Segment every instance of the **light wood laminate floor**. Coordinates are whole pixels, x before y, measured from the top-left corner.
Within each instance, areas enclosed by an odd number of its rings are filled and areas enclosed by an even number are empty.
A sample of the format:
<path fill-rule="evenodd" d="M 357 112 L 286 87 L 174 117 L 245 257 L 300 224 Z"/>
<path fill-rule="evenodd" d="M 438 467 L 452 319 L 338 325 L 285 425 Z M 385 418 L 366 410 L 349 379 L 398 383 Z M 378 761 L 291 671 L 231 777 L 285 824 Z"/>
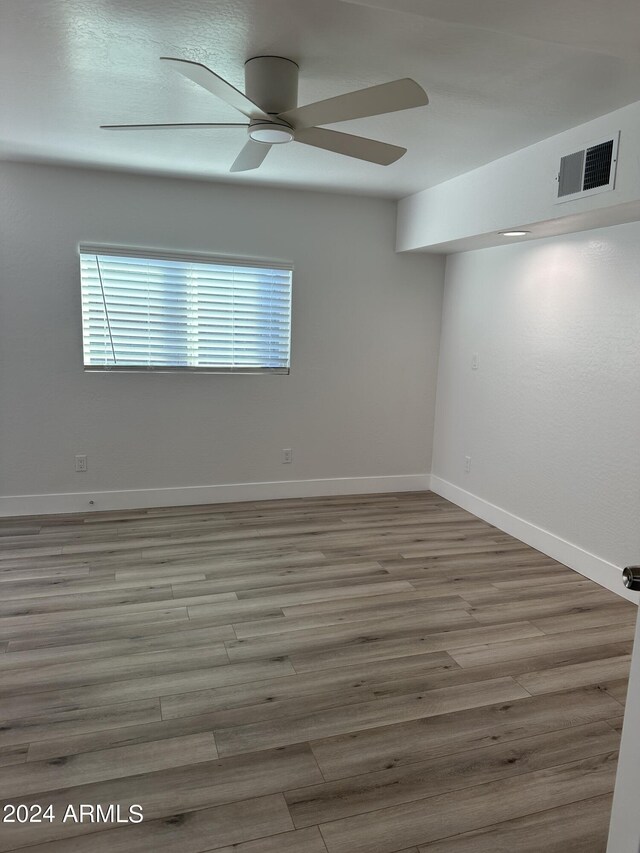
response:
<path fill-rule="evenodd" d="M 0 824 L 0 851 L 28 848 L 35 853 L 385 853 L 604 853 L 636 607 L 432 493 L 404 493 L 0 520 L 0 800 L 5 804 L 52 805 L 54 821 Z M 61 821 L 68 804 L 120 804 L 123 819 L 133 803 L 143 806 L 144 822 L 136 824 Z"/>

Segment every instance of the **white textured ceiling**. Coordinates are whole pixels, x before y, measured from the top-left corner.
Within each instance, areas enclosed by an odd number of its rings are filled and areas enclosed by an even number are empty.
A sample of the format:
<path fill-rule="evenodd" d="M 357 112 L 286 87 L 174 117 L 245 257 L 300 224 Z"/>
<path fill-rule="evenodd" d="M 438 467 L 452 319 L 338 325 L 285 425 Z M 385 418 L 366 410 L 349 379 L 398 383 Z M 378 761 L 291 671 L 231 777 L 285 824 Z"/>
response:
<path fill-rule="evenodd" d="M 636 0 L 335 0 L 0 0 L 0 157 L 88 165 L 248 183 L 305 187 L 398 197 L 435 184 L 640 98 L 640 3 Z M 289 56 L 300 64 L 300 104 L 406 76 L 414 77 L 427 91 L 432 102 L 425 108 L 342 124 L 335 128 L 406 146 L 410 151 L 393 166 L 381 167 L 296 144 L 274 147 L 259 171 L 229 176 L 228 169 L 245 141 L 244 129 L 110 133 L 98 129 L 100 123 L 243 120 L 241 115 L 157 61 L 162 54 L 201 61 L 242 89 L 244 60 L 259 53 Z"/>

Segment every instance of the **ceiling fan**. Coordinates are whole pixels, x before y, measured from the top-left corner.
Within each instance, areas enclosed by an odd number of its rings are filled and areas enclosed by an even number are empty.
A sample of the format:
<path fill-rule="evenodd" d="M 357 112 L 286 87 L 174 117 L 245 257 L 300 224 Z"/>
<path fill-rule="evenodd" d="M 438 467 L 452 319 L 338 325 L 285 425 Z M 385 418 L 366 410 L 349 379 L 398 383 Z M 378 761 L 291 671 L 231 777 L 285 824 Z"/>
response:
<path fill-rule="evenodd" d="M 103 125 L 102 129 L 117 130 L 241 127 L 248 128 L 249 139 L 231 167 L 232 172 L 248 171 L 259 167 L 273 145 L 294 141 L 377 164 L 390 165 L 407 152 L 405 148 L 371 139 L 326 129 L 318 126 L 388 113 L 428 104 L 428 96 L 414 80 L 406 78 L 356 91 L 303 106 L 297 107 L 299 66 L 293 60 L 274 56 L 257 56 L 245 62 L 245 95 L 203 64 L 184 59 L 161 57 L 163 61 L 183 75 L 206 89 L 243 114 L 250 121 L 241 123 L 182 123 Z"/>

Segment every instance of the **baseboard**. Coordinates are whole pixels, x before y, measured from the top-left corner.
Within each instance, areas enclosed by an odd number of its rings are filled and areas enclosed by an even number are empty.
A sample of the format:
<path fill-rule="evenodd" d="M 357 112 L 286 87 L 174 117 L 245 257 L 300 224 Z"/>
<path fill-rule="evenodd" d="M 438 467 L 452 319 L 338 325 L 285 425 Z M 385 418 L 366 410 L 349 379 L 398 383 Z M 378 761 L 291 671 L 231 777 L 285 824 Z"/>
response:
<path fill-rule="evenodd" d="M 181 506 L 287 498 L 429 490 L 430 474 L 416 474 L 411 475 L 379 476 L 228 484 L 129 490 L 6 496 L 0 496 L 0 517 L 70 513 L 97 510 L 135 509 L 148 507 Z"/>
<path fill-rule="evenodd" d="M 431 480 L 431 490 L 498 528 L 567 566 L 620 596 L 638 604 L 640 596 L 625 589 L 622 583 L 621 574 L 622 569 L 566 540 L 471 493 L 433 474 Z"/>

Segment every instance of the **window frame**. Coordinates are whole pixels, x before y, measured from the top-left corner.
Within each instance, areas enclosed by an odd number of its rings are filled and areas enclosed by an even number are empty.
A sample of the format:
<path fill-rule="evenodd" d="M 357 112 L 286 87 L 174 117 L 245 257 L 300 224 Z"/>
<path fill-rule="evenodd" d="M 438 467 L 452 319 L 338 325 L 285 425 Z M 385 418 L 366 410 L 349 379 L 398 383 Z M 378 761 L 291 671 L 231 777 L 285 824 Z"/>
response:
<path fill-rule="evenodd" d="M 264 374 L 289 375 L 291 371 L 293 293 L 293 278 L 294 266 L 292 262 L 267 258 L 231 256 L 200 252 L 174 251 L 145 247 L 81 242 L 77 247 L 80 264 L 80 286 L 82 347 L 83 370 L 88 373 L 180 373 L 257 375 Z M 81 255 L 110 256 L 117 257 L 176 262 L 212 264 L 288 271 L 291 275 L 288 312 L 289 328 L 288 365 L 279 367 L 260 366 L 168 365 L 102 364 L 86 364 L 85 359 L 85 349 L 83 294 L 81 260 Z"/>

